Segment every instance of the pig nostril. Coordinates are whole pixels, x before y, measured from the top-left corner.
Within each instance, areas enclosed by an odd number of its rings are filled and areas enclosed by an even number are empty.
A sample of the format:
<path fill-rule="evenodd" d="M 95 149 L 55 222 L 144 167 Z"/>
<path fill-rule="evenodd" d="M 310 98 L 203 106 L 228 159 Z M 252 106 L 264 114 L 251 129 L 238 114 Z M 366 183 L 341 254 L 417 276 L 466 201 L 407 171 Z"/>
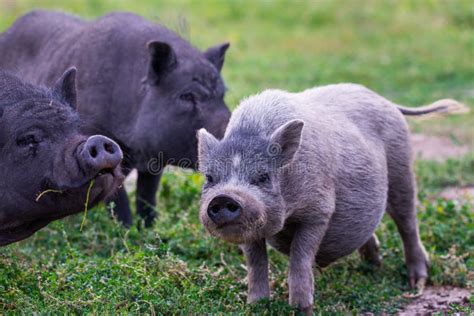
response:
<path fill-rule="evenodd" d="M 104 146 L 104 148 L 107 153 L 114 154 L 115 152 L 114 146 L 110 143 L 105 143 Z"/>
<path fill-rule="evenodd" d="M 237 205 L 230 203 L 229 202 L 226 206 L 228 210 L 232 212 L 236 212 L 239 208 Z"/>
<path fill-rule="evenodd" d="M 219 212 L 220 209 L 218 205 L 215 205 L 211 207 L 210 211 L 214 214 L 220 213 Z"/>
<path fill-rule="evenodd" d="M 92 158 L 96 158 L 98 154 L 97 149 L 95 146 L 92 146 L 89 150 L 89 152 Z"/>

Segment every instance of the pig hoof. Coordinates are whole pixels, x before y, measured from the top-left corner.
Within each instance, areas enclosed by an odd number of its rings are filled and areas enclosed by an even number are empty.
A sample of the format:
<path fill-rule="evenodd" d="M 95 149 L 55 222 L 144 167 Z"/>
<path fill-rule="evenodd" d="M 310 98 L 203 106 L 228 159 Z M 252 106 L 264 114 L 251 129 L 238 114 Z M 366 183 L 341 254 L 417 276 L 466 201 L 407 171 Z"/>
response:
<path fill-rule="evenodd" d="M 270 299 L 269 295 L 249 295 L 247 299 L 247 303 L 250 304 L 256 304 L 260 302 L 265 300 L 269 300 Z"/>
<path fill-rule="evenodd" d="M 362 254 L 361 252 L 361 258 L 368 263 L 377 267 L 381 267 L 382 265 L 382 259 L 379 253 L 368 253 Z"/>
<path fill-rule="evenodd" d="M 154 216 L 155 217 L 145 219 L 145 223 L 144 224 L 145 228 L 150 228 L 154 226 L 155 220 L 156 217 Z"/>
<path fill-rule="evenodd" d="M 152 228 L 156 222 L 157 214 L 158 213 L 154 212 L 146 215 L 142 215 L 141 214 L 142 218 L 138 223 L 138 228 L 139 230 L 143 228 L 141 227 L 148 228 Z"/>
<path fill-rule="evenodd" d="M 410 285 L 412 289 L 416 290 L 416 292 L 414 294 L 413 292 L 405 293 L 403 295 L 404 298 L 412 299 L 417 298 L 423 295 L 427 279 L 424 277 L 420 278 L 416 283 L 416 287 L 415 284 L 415 278 L 413 277 L 411 278 L 410 279 Z"/>
<path fill-rule="evenodd" d="M 298 308 L 298 310 L 301 314 L 306 315 L 313 315 L 313 307 L 311 304 L 310 306 L 303 308 Z"/>
<path fill-rule="evenodd" d="M 416 287 L 420 284 L 420 280 L 424 285 L 428 276 L 428 269 L 430 265 L 429 259 L 427 254 L 423 250 L 419 255 L 411 257 L 416 259 L 407 260 L 407 267 L 409 279 L 410 288 L 414 289 Z"/>
<path fill-rule="evenodd" d="M 375 235 L 374 235 L 360 248 L 359 249 L 359 253 L 361 257 L 361 259 L 369 263 L 378 267 L 382 266 L 382 259 L 379 252 L 380 247 L 380 243 Z"/>
<path fill-rule="evenodd" d="M 406 298 L 414 298 L 419 297 L 423 294 L 427 280 L 428 276 L 428 269 L 430 265 L 428 255 L 423 250 L 420 255 L 417 256 L 417 260 L 413 262 L 407 264 L 409 279 L 409 284 L 411 289 L 415 291 L 415 293 L 405 293 L 403 296 Z"/>

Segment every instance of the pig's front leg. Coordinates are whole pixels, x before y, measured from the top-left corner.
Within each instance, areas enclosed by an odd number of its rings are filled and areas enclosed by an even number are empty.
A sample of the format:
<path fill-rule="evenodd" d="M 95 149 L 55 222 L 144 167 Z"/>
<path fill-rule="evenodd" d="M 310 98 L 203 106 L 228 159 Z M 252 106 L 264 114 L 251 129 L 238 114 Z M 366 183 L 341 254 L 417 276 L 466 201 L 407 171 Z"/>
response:
<path fill-rule="evenodd" d="M 268 275 L 268 258 L 267 254 L 266 243 L 264 239 L 255 242 L 243 245 L 241 247 L 246 258 L 247 267 L 248 289 L 248 297 L 247 299 L 248 303 L 253 303 L 259 300 L 270 297 L 270 293 Z"/>
<path fill-rule="evenodd" d="M 156 195 L 161 177 L 161 173 L 157 174 L 157 175 L 146 172 L 142 172 L 138 171 L 137 190 L 137 202 L 136 200 L 137 213 L 144 219 L 145 223 L 145 227 L 152 227 L 157 214 L 155 210 L 156 202 Z"/>
<path fill-rule="evenodd" d="M 290 253 L 290 261 L 288 281 L 289 289 L 289 300 L 290 304 L 297 307 L 302 311 L 306 313 L 312 313 L 314 286 L 313 265 L 317 251 L 327 228 L 327 220 L 322 222 L 310 224 L 311 223 L 300 224 L 296 230 L 291 244 Z"/>

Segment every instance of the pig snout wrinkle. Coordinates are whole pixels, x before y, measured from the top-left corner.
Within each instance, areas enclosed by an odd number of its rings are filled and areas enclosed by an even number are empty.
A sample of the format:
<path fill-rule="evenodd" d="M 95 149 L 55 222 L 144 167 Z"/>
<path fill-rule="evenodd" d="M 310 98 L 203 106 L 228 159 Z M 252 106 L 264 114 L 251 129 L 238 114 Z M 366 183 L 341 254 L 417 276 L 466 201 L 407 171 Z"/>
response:
<path fill-rule="evenodd" d="M 240 217 L 241 213 L 241 208 L 240 204 L 233 199 L 225 195 L 219 195 L 212 200 L 208 206 L 207 213 L 209 217 L 216 225 L 220 226 L 232 223 L 234 221 Z"/>

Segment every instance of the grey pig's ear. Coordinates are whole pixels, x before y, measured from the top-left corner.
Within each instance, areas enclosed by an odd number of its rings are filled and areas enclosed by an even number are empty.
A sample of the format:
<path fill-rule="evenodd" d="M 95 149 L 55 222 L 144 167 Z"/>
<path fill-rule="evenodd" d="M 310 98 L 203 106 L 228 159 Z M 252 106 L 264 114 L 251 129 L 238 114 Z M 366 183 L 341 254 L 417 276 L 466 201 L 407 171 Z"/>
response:
<path fill-rule="evenodd" d="M 172 47 L 168 43 L 157 41 L 152 41 L 147 44 L 150 56 L 150 61 L 148 73 L 146 81 L 151 84 L 158 84 L 161 79 L 168 73 L 172 71 L 177 65 L 177 58 L 175 53 Z"/>
<path fill-rule="evenodd" d="M 58 95 L 75 110 L 77 109 L 77 99 L 76 78 L 77 70 L 74 66 L 65 71 L 63 75 L 56 81 L 53 88 L 53 92 Z"/>
<path fill-rule="evenodd" d="M 230 45 L 229 43 L 225 43 L 209 48 L 204 54 L 204 55 L 216 68 L 219 72 L 221 71 L 224 63 L 225 58 L 225 54 Z"/>
<path fill-rule="evenodd" d="M 291 162 L 295 154 L 300 146 L 302 131 L 305 123 L 301 120 L 296 119 L 288 122 L 281 126 L 271 135 L 270 139 L 270 143 L 267 150 L 269 155 L 277 157 L 278 165 L 281 167 Z"/>
<path fill-rule="evenodd" d="M 208 156 L 210 151 L 212 151 L 215 146 L 217 146 L 219 142 L 213 135 L 208 132 L 203 128 L 202 128 L 197 132 L 198 144 L 198 160 L 199 166 L 202 166 Z"/>

